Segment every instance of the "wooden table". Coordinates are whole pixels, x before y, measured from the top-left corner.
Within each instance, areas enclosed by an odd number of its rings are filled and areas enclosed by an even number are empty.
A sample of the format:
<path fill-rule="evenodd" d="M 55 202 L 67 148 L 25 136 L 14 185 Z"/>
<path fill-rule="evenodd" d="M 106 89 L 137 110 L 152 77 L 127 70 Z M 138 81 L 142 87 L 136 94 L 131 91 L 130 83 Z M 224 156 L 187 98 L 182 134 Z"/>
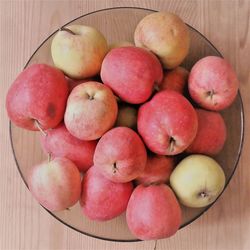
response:
<path fill-rule="evenodd" d="M 61 25 L 82 14 L 99 9 L 116 6 L 135 6 L 172 11 L 178 14 L 188 23 L 193 26 L 206 36 L 222 53 L 231 63 L 236 70 L 241 83 L 240 89 L 243 97 L 246 118 L 245 123 L 245 136 L 243 152 L 236 172 L 229 186 L 223 195 L 213 207 L 199 219 L 169 239 L 158 241 L 157 249 L 186 250 L 190 249 L 195 250 L 246 250 L 250 249 L 250 155 L 248 151 L 250 147 L 250 68 L 249 64 L 250 60 L 250 0 L 213 0 L 209 1 L 189 0 L 157 0 L 126 1 L 121 0 L 51 1 L 32 0 L 26 1 L 0 0 L 0 25 L 1 29 L 0 44 L 0 87 L 1 101 L 0 117 L 1 121 L 0 136 L 1 161 L 0 174 L 0 249 L 98 249 L 116 250 L 120 249 L 147 250 L 154 248 L 154 242 L 122 243 L 116 243 L 94 239 L 80 234 L 65 226 L 51 216 L 34 200 L 21 179 L 14 161 L 11 149 L 8 131 L 8 119 L 4 108 L 6 92 L 11 83 L 22 69 L 30 55 L 46 37 Z"/>

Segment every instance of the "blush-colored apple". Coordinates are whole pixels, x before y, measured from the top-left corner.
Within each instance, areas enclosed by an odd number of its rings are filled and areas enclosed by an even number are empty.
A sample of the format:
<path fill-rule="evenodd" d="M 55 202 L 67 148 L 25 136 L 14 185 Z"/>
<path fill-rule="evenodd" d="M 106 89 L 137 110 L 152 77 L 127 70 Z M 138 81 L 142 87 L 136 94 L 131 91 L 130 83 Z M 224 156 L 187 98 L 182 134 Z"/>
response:
<path fill-rule="evenodd" d="M 108 46 L 105 38 L 102 33 L 93 27 L 82 25 L 69 25 L 71 26 L 64 27 L 59 30 L 53 38 L 51 45 L 51 53 L 53 61 L 56 67 L 62 70 L 65 74 L 71 78 L 78 79 L 82 79 L 94 76 L 100 72 L 102 61 L 108 50 Z"/>
<path fill-rule="evenodd" d="M 174 14 L 169 12 L 155 12 L 155 13 L 145 16 L 139 23 L 136 28 L 134 35 L 134 40 L 136 46 L 148 49 L 158 56 L 164 67 L 168 69 L 172 69 L 180 65 L 187 55 L 189 50 L 190 43 L 190 39 L 189 30 L 186 24 L 182 20 L 181 18 Z"/>
<path fill-rule="evenodd" d="M 215 56 L 208 56 L 199 60 L 192 68 L 189 76 L 188 85 L 189 92 L 193 100 L 202 107 L 209 110 L 217 111 L 222 110 L 230 106 L 233 102 L 236 97 L 238 90 L 239 86 L 239 82 L 235 72 L 229 63 L 225 59 Z"/>
<path fill-rule="evenodd" d="M 28 178 L 28 185 L 29 189 L 33 195 L 40 204 L 46 208 L 51 211 L 58 211 L 66 209 L 72 206 L 79 200 L 81 192 L 81 180 L 80 173 L 78 169 L 74 163 L 69 160 L 65 158 L 56 158 L 49 162 L 46 161 L 32 168 Z"/>
<path fill-rule="evenodd" d="M 212 111 L 208 111 L 201 109 L 196 109 L 197 114 L 198 118 L 198 128 L 196 136 L 194 140 L 191 144 L 186 150 L 186 152 L 191 153 L 196 153 L 210 155 L 215 155 L 219 153 L 222 149 L 226 140 L 227 134 L 227 130 L 226 125 L 223 118 L 220 113 Z"/>
<path fill-rule="evenodd" d="M 163 79 L 162 83 L 159 86 L 159 90 L 166 90 L 164 89 L 173 90 L 178 92 L 181 94 L 185 93 L 184 92 L 185 87 L 188 81 L 188 77 L 189 73 L 185 68 L 181 67 L 174 68 L 176 69 L 166 71 L 165 70 Z"/>
<path fill-rule="evenodd" d="M 148 156 L 146 166 L 143 172 L 140 176 L 136 178 L 136 183 L 139 184 L 149 185 L 152 184 L 166 183 L 169 181 L 170 175 L 173 170 L 174 166 L 174 158 L 170 157 L 155 155 L 151 156 Z"/>
<path fill-rule="evenodd" d="M 83 213 L 90 219 L 100 221 L 104 221 L 112 219 L 120 215 L 126 210 L 129 199 L 133 189 L 133 186 L 131 182 L 123 183 L 116 183 L 109 180 L 103 176 L 95 166 L 93 166 L 88 170 L 83 179 L 82 184 L 82 192 L 80 202 L 82 209 Z"/>
<path fill-rule="evenodd" d="M 96 148 L 94 155 L 94 164 L 100 171 L 104 176 L 112 181 L 117 182 L 128 182 L 134 179 L 140 175 L 143 171 L 146 165 L 147 155 L 145 147 L 143 143 L 138 134 L 131 129 L 126 127 L 116 127 L 104 134 L 98 142 Z"/>
<path fill-rule="evenodd" d="M 106 55 L 102 64 L 101 72 L 101 76 L 103 83 L 109 86 L 114 92 L 117 95 L 124 101 L 129 103 L 136 104 L 142 103 L 146 101 L 151 95 L 155 84 L 159 84 L 162 80 L 163 74 L 162 68 L 160 63 L 156 56 L 152 53 L 144 49 L 135 47 L 122 47 L 113 49 Z"/>
<path fill-rule="evenodd" d="M 181 210 L 178 202 L 172 190 L 165 184 L 145 186 L 141 184 L 135 188 L 131 196 L 127 207 L 126 216 L 128 226 L 130 230 L 138 239 L 145 240 L 155 240 L 169 237 L 175 234 L 179 228 L 181 223 Z"/>
<path fill-rule="evenodd" d="M 51 130 L 46 131 L 47 136 L 41 135 L 40 139 L 44 152 L 50 153 L 52 157 L 64 157 L 70 160 L 75 163 L 79 170 L 80 171 L 85 171 L 93 165 L 93 157 L 95 149 L 97 142 L 95 141 L 86 141 L 80 140 L 69 133 L 64 124 L 61 124 L 55 128 Z"/>
<path fill-rule="evenodd" d="M 80 84 L 73 89 L 68 98 L 67 105 L 64 117 L 65 126 L 71 134 L 79 139 L 84 140 L 94 140 L 99 138 L 114 125 L 117 117 L 118 109 L 117 102 L 115 97 L 109 87 L 101 83 L 92 81 Z"/>
<path fill-rule="evenodd" d="M 33 64 L 20 73 L 8 91 L 6 99 L 6 107 L 10 120 L 20 127 L 30 130 L 38 130 L 39 128 L 46 129 L 55 127 L 62 121 L 69 91 L 66 79 L 61 71 L 51 66 L 43 64 Z"/>
<path fill-rule="evenodd" d="M 191 144 L 195 137 L 197 132 L 198 122 L 197 115 L 194 109 L 188 100 L 183 96 L 175 91 L 165 90 L 158 93 L 148 102 L 144 104 L 139 108 L 137 125 L 139 134 L 141 135 L 147 147 L 154 153 L 162 155 L 175 155 L 182 152 Z"/>

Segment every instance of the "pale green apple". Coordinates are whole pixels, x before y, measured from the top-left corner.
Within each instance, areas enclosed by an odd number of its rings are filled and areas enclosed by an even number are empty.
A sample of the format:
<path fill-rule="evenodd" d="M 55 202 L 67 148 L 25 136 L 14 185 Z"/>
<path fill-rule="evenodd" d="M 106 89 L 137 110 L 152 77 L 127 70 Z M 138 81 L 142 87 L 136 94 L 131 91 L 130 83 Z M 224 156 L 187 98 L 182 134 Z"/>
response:
<path fill-rule="evenodd" d="M 197 155 L 191 155 L 182 160 L 177 166 L 172 173 L 170 177 L 170 182 L 171 186 L 182 204 L 191 207 L 203 207 L 208 205 L 215 201 L 224 188 L 225 184 L 225 176 L 223 171 L 219 164 L 212 158 L 204 155 Z"/>
<path fill-rule="evenodd" d="M 108 50 L 108 46 L 105 37 L 96 29 L 92 27 L 81 25 L 72 25 L 60 29 L 54 37 L 52 41 L 51 48 L 51 52 L 53 61 L 56 67 L 60 69 L 67 75 L 72 78 L 81 79 L 94 76 L 100 72 L 102 62 Z"/>

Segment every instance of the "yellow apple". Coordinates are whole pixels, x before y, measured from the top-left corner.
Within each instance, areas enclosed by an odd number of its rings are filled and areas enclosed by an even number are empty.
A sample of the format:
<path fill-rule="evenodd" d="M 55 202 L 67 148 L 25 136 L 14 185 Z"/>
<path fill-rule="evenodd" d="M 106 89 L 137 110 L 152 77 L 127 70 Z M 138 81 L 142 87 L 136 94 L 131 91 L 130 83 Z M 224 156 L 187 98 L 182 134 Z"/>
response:
<path fill-rule="evenodd" d="M 81 79 L 94 76 L 100 72 L 102 61 L 108 50 L 108 46 L 106 40 L 102 34 L 96 29 L 92 27 L 80 25 L 73 25 L 61 28 L 54 37 L 52 41 L 51 48 L 51 52 L 53 61 L 56 67 L 60 69 L 68 76 L 75 79 Z"/>
<path fill-rule="evenodd" d="M 225 184 L 225 176 L 223 171 L 219 164 L 212 158 L 204 155 L 197 155 L 191 155 L 182 160 L 177 166 L 172 173 L 170 177 L 170 182 L 171 186 L 182 204 L 191 207 L 204 207 L 212 203 L 217 198 L 224 188 Z"/>
<path fill-rule="evenodd" d="M 190 38 L 189 31 L 187 25 L 183 22 L 181 18 L 174 14 L 169 12 L 157 12 L 152 14 L 148 15 L 141 20 L 137 26 L 134 35 L 134 40 L 136 46 L 148 49 L 155 54 L 156 54 L 161 61 L 164 67 L 168 69 L 172 69 L 180 65 L 187 55 L 189 50 L 190 42 Z"/>

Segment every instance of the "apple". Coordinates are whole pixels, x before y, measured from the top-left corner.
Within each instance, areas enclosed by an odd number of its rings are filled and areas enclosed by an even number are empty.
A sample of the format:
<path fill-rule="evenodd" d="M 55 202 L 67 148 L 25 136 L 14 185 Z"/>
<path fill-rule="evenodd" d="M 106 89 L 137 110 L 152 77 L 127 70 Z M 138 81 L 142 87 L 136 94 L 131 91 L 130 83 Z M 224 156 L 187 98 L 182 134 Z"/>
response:
<path fill-rule="evenodd" d="M 53 38 L 51 45 L 51 53 L 53 61 L 56 67 L 62 70 L 65 74 L 71 78 L 77 79 L 81 79 L 90 77 L 94 76 L 100 72 L 102 62 L 108 50 L 108 46 L 105 37 L 98 30 L 93 27 L 86 26 L 82 25 L 71 25 L 66 27 L 62 27 L 56 34 Z"/>
<path fill-rule="evenodd" d="M 40 139 L 44 152 L 50 153 L 52 157 L 64 157 L 72 161 L 78 167 L 79 171 L 85 171 L 93 165 L 93 157 L 95 149 L 97 142 L 95 141 L 86 141 L 80 140 L 70 134 L 66 128 L 64 124 L 61 124 L 55 128 L 51 130 L 46 131 L 47 135 L 45 136 L 41 135 Z"/>
<path fill-rule="evenodd" d="M 215 155 L 219 153 L 222 149 L 226 140 L 227 132 L 225 123 L 221 114 L 213 111 L 208 111 L 200 109 L 195 109 L 198 117 L 198 130 L 196 136 L 194 140 L 191 144 L 186 150 L 186 152 L 191 153 L 196 153 L 210 155 Z"/>
<path fill-rule="evenodd" d="M 195 137 L 197 132 L 198 122 L 197 115 L 193 107 L 185 97 L 175 91 L 167 90 L 156 93 L 150 101 L 144 104 L 139 108 L 137 125 L 139 134 L 141 135 L 147 147 L 153 152 L 160 155 L 175 155 L 182 152 L 191 144 Z"/>
<path fill-rule="evenodd" d="M 137 109 L 128 105 L 121 105 L 118 111 L 118 114 L 116 122 L 116 126 L 121 126 L 128 127 L 134 129 L 137 127 Z"/>
<path fill-rule="evenodd" d="M 6 99 L 6 108 L 10 120 L 18 126 L 30 130 L 44 130 L 56 127 L 61 122 L 63 118 L 68 95 L 68 86 L 65 77 L 61 71 L 51 66 L 43 64 L 33 64 L 20 73 L 11 86 L 8 91 Z"/>
<path fill-rule="evenodd" d="M 225 59 L 215 56 L 208 56 L 199 60 L 192 68 L 189 77 L 188 84 L 189 92 L 193 100 L 202 107 L 209 110 L 216 111 L 222 110 L 230 106 L 233 102 L 236 97 L 238 90 L 239 86 L 239 82 L 237 78 L 236 74 L 231 66 Z"/>
<path fill-rule="evenodd" d="M 143 171 L 146 165 L 147 155 L 145 147 L 142 141 L 136 132 L 129 128 L 125 127 L 116 127 L 105 133 L 98 142 L 95 150 L 94 157 L 94 164 L 100 171 L 104 176 L 112 181 L 117 182 L 128 182 L 134 179 L 140 175 Z"/>
<path fill-rule="evenodd" d="M 141 184 L 135 188 L 132 194 L 128 203 L 126 214 L 127 223 L 130 230 L 138 239 L 145 240 L 155 240 L 169 237 L 175 234 L 179 228 L 181 223 L 181 210 L 178 202 L 172 190 L 165 184 L 145 186 Z"/>
<path fill-rule="evenodd" d="M 186 24 L 176 15 L 172 13 L 168 12 L 155 12 L 155 13 L 145 16 L 139 23 L 136 28 L 134 35 L 134 40 L 136 46 L 148 49 L 158 56 L 164 67 L 168 69 L 172 69 L 180 65 L 188 54 L 190 43 L 190 37 L 188 28 Z"/>
<path fill-rule="evenodd" d="M 143 172 L 140 176 L 136 178 L 136 183 L 138 184 L 142 184 L 147 185 L 154 184 L 165 183 L 169 181 L 170 175 L 173 170 L 174 166 L 174 158 L 170 157 L 155 155 L 151 156 L 148 156 L 146 166 Z"/>
<path fill-rule="evenodd" d="M 195 154 L 187 157 L 182 160 L 176 167 L 172 173 L 170 177 L 170 183 L 172 188 L 182 204 L 189 207 L 204 207 L 214 202 L 223 190 L 225 185 L 225 175 L 220 165 L 212 158 L 204 155 Z"/>
<path fill-rule="evenodd" d="M 114 92 L 117 95 L 124 101 L 129 103 L 136 104 L 142 103 L 146 101 L 151 95 L 155 84 L 159 84 L 162 80 L 163 74 L 162 68 L 160 63 L 156 56 L 150 52 L 144 49 L 133 47 L 122 47 L 113 49 L 108 53 L 104 59 L 101 70 L 101 78 L 104 84 L 108 85 Z"/>
<path fill-rule="evenodd" d="M 189 73 L 185 68 L 181 67 L 174 68 L 176 69 L 166 71 L 165 70 L 163 79 L 162 83 L 159 86 L 159 90 L 166 90 L 164 89 L 173 90 L 178 92 L 181 94 L 183 94 L 185 89 L 185 87 L 188 81 L 188 77 Z"/>
<path fill-rule="evenodd" d="M 49 162 L 46 161 L 32 168 L 28 178 L 28 185 L 29 189 L 38 202 L 47 209 L 51 211 L 58 211 L 63 210 L 72 206 L 79 200 L 81 192 L 81 180 L 80 173 L 74 163 L 69 160 L 65 158 L 56 158 Z"/>
<path fill-rule="evenodd" d="M 118 109 L 117 102 L 115 97 L 109 87 L 105 85 L 98 82 L 91 81 L 91 82 L 82 83 L 74 88 L 70 94 L 68 98 L 64 119 L 65 125 L 68 130 L 71 134 L 79 139 L 84 140 L 94 140 L 99 138 L 114 125 L 117 117 Z"/>
<path fill-rule="evenodd" d="M 119 42 L 111 43 L 109 46 L 109 51 L 115 48 L 124 47 L 130 47 L 135 46 L 132 42 L 126 41 L 117 41 Z"/>
<path fill-rule="evenodd" d="M 112 219 L 120 215 L 126 210 L 129 199 L 133 189 L 133 186 L 131 182 L 123 183 L 115 183 L 109 180 L 103 176 L 95 166 L 92 166 L 87 172 L 83 179 L 82 184 L 82 192 L 80 202 L 82 209 L 83 213 L 90 219 L 100 221 L 104 221 Z"/>

